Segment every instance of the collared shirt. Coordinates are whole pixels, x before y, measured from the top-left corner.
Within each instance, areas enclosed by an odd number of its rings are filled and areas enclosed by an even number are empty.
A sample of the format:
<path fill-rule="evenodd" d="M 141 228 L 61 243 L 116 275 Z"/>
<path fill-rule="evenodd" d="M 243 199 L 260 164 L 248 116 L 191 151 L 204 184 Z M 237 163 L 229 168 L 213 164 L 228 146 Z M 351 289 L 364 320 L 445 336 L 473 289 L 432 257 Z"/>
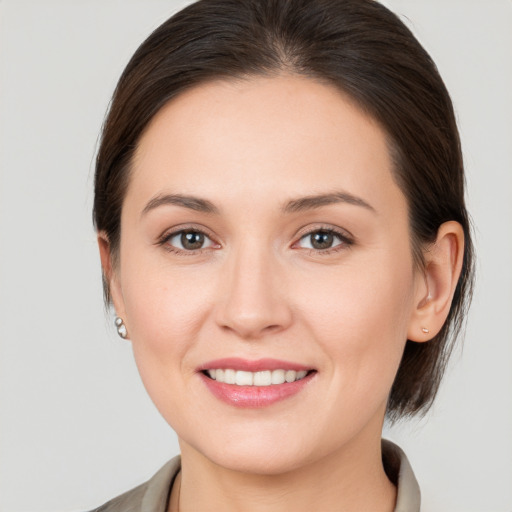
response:
<path fill-rule="evenodd" d="M 147 482 L 117 497 L 91 512 L 166 512 L 171 489 L 175 478 L 181 469 L 181 459 L 178 455 L 167 463 Z M 394 512 L 420 512 L 420 489 L 410 464 L 404 452 L 396 444 L 383 439 L 382 444 L 383 460 L 387 475 L 397 487 L 397 499 Z"/>

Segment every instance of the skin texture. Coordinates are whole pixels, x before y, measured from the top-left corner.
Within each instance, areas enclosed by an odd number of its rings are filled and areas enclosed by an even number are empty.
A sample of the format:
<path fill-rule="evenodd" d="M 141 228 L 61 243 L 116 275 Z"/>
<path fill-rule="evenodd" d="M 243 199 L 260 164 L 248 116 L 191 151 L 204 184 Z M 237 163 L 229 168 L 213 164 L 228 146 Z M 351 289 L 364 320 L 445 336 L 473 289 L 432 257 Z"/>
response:
<path fill-rule="evenodd" d="M 179 510 L 221 509 L 226 510 L 393 510 L 396 490 L 386 477 L 381 463 L 380 440 L 386 402 L 407 338 L 423 343 L 435 335 L 446 319 L 461 263 L 463 235 L 457 222 L 442 225 L 436 245 L 426 249 L 426 269 L 418 269 L 412 261 L 406 200 L 393 179 L 385 133 L 335 88 L 302 77 L 286 76 L 214 82 L 191 89 L 168 104 L 157 114 L 139 142 L 122 213 L 119 265 L 113 268 L 107 236 L 98 234 L 104 272 L 110 282 L 115 309 L 124 320 L 144 385 L 160 412 L 179 435 L 183 463 Z M 197 368 L 210 360 L 228 357 L 249 359 L 274 358 L 304 365 L 317 371 L 298 395 L 260 409 L 236 408 L 219 400 L 207 389 Z M 363 200 L 368 206 L 341 201 L 286 212 L 286 205 L 302 197 L 341 193 Z M 167 194 L 180 194 L 210 201 L 216 212 L 206 212 L 171 203 L 148 208 L 148 202 Z M 164 236 L 190 228 L 207 234 L 203 248 L 194 251 L 180 250 L 180 236 Z M 340 233 L 330 249 L 312 249 L 310 233 L 331 229 Z"/>

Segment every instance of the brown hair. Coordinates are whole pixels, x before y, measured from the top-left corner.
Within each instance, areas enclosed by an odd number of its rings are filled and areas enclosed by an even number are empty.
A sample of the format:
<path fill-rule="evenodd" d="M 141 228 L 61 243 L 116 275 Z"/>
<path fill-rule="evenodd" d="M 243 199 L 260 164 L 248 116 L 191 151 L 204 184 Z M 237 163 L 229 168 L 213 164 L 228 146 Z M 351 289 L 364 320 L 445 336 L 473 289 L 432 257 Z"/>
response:
<path fill-rule="evenodd" d="M 437 336 L 427 343 L 407 342 L 401 363 L 389 397 L 388 417 L 392 419 L 425 412 L 433 402 L 455 340 L 461 329 L 471 296 L 473 277 L 473 253 L 469 221 L 464 199 L 464 174 L 460 142 L 451 100 L 433 61 L 398 17 L 374 0 L 200 0 L 179 12 L 156 29 L 136 51 L 119 80 L 104 126 L 96 164 L 94 214 L 95 229 L 106 233 L 114 260 L 118 257 L 121 210 L 130 175 L 130 164 L 141 135 L 153 117 L 168 101 L 187 89 L 211 80 L 288 72 L 332 83 L 354 100 L 359 107 L 378 121 L 387 134 L 397 182 L 408 201 L 413 252 L 417 263 L 422 264 L 422 246 L 435 241 L 439 225 L 448 220 L 458 221 L 464 229 L 465 243 L 463 267 L 446 323 Z M 104 282 L 107 302 L 110 298 L 108 287 Z"/>

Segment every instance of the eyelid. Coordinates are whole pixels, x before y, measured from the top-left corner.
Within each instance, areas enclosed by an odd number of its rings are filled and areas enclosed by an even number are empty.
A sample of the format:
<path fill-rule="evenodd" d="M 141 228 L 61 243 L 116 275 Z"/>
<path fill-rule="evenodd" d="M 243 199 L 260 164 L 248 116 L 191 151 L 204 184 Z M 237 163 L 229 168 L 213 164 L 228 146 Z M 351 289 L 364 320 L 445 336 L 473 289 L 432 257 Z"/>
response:
<path fill-rule="evenodd" d="M 202 251 L 220 248 L 221 244 L 217 240 L 215 235 L 208 229 L 203 226 L 201 226 L 194 224 L 183 224 L 166 229 L 157 239 L 156 245 L 165 246 L 169 251 L 191 255 L 196 254 Z M 169 240 L 183 232 L 188 232 L 186 231 L 201 233 L 212 242 L 213 246 L 192 250 L 185 250 L 168 244 Z"/>
<path fill-rule="evenodd" d="M 167 229 L 159 236 L 155 245 L 167 246 L 168 251 L 190 255 L 196 254 L 203 251 L 222 248 L 222 244 L 217 241 L 217 237 L 206 227 L 195 224 L 182 224 Z M 347 230 L 339 227 L 327 224 L 319 224 L 313 226 L 309 225 L 302 228 L 297 232 L 291 245 L 292 248 L 296 248 L 297 244 L 304 238 L 320 231 L 332 233 L 340 239 L 342 243 L 331 248 L 323 249 L 317 249 L 301 248 L 301 249 L 324 254 L 352 245 L 355 241 L 354 236 Z M 212 246 L 207 247 L 194 250 L 185 250 L 168 244 L 169 240 L 181 233 L 187 231 L 201 233 L 212 242 Z"/>
<path fill-rule="evenodd" d="M 319 224 L 317 225 L 309 225 L 304 227 L 299 230 L 295 236 L 295 240 L 294 244 L 298 241 L 304 237 L 320 231 L 330 232 L 338 236 L 345 241 L 351 243 L 355 243 L 355 238 L 348 230 L 335 226 L 327 224 Z"/>
<path fill-rule="evenodd" d="M 346 230 L 332 225 L 321 224 L 316 226 L 308 226 L 301 229 L 296 235 L 295 240 L 291 246 L 294 249 L 299 249 L 317 255 L 326 255 L 346 249 L 355 243 L 355 239 L 353 235 Z M 319 249 L 304 247 L 298 247 L 299 242 L 308 236 L 321 231 L 330 233 L 339 238 L 341 243 L 329 248 L 323 249 Z"/>

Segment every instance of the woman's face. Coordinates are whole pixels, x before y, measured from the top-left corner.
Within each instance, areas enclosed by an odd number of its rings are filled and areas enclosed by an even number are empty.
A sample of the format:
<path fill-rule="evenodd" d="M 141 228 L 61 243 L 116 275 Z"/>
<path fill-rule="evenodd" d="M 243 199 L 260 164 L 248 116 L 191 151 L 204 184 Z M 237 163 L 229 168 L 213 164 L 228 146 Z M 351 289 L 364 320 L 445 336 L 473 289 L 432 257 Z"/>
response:
<path fill-rule="evenodd" d="M 120 258 L 111 287 L 117 312 L 125 321 L 143 383 L 159 410 L 179 436 L 183 451 L 189 450 L 227 468 L 269 474 L 291 470 L 379 438 L 387 397 L 399 365 L 422 277 L 412 262 L 406 199 L 392 178 L 391 163 L 383 131 L 334 88 L 306 78 L 285 76 L 225 82 L 220 81 L 197 87 L 174 99 L 158 113 L 140 140 L 122 212 Z"/>

